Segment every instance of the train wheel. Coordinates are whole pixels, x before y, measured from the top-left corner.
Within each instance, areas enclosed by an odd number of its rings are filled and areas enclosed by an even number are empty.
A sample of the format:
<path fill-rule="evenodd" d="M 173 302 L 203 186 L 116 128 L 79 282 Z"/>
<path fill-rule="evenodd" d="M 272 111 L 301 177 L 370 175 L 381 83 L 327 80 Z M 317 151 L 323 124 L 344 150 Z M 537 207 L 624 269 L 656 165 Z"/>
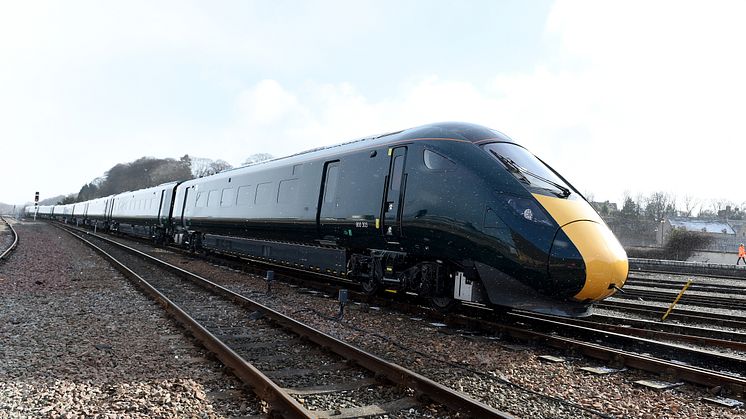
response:
<path fill-rule="evenodd" d="M 375 295 L 380 289 L 380 282 L 373 278 L 369 278 L 361 281 L 361 286 L 364 292 L 368 295 Z"/>
<path fill-rule="evenodd" d="M 449 312 L 455 308 L 457 304 L 456 300 L 450 297 L 431 297 L 431 304 L 437 311 L 442 312 Z"/>

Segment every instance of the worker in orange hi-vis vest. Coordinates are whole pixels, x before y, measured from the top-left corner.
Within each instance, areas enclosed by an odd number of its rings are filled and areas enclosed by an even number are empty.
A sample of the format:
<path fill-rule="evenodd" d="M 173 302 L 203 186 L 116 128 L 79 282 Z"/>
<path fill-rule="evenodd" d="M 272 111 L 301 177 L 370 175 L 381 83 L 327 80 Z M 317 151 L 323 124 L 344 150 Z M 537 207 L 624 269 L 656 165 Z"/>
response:
<path fill-rule="evenodd" d="M 746 265 L 746 250 L 743 243 L 741 243 L 739 247 L 738 254 L 739 252 L 739 257 L 737 261 L 737 265 L 739 265 L 740 261 L 743 260 Z"/>

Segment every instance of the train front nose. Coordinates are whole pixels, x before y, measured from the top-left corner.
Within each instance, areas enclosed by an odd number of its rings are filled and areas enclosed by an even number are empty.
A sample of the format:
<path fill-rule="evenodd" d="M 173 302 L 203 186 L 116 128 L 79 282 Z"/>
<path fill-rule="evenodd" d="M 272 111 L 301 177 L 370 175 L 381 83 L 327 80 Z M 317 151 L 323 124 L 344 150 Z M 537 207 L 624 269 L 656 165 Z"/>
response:
<path fill-rule="evenodd" d="M 621 245 L 599 216 L 585 200 L 569 200 L 534 194 L 537 199 L 557 223 L 560 227 L 554 239 L 551 249 L 548 264 L 549 275 L 557 289 L 568 290 L 563 296 L 581 302 L 599 300 L 607 297 L 623 286 L 628 274 L 628 263 L 626 254 Z"/>
<path fill-rule="evenodd" d="M 562 234 L 557 235 L 553 249 L 566 237 L 571 243 L 577 256 L 565 258 L 565 264 L 557 263 L 557 258 L 550 258 L 549 270 L 550 274 L 571 271 L 579 272 L 581 260 L 585 273 L 581 289 L 571 297 L 578 301 L 590 301 L 602 299 L 614 293 L 617 288 L 621 288 L 626 280 L 628 272 L 628 263 L 626 254 L 613 233 L 603 224 L 592 221 L 581 220 L 569 223 L 561 227 Z"/>

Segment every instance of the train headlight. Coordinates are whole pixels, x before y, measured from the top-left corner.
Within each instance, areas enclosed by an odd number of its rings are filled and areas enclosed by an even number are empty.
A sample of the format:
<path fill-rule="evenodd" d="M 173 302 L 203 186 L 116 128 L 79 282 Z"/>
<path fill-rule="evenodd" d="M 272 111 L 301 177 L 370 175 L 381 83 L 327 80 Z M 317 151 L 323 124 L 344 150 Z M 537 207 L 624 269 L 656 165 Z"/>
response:
<path fill-rule="evenodd" d="M 541 224 L 552 225 L 552 223 L 547 213 L 538 205 L 536 201 L 529 199 L 514 197 L 509 197 L 507 201 L 508 206 L 513 210 L 515 214 L 523 218 L 528 221 Z"/>

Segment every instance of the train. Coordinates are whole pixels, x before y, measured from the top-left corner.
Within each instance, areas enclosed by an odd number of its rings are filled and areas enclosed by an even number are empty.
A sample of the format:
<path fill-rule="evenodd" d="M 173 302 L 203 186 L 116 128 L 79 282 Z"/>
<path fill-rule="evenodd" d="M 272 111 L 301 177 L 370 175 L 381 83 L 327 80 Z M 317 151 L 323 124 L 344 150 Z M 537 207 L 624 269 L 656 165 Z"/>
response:
<path fill-rule="evenodd" d="M 312 150 L 195 179 L 170 183 L 73 204 L 25 208 L 27 214 L 148 238 L 162 244 L 181 246 L 196 252 L 221 253 L 353 281 L 370 295 L 382 291 L 416 294 L 445 310 L 462 303 L 575 317 L 590 315 L 594 303 L 622 289 L 629 273 L 626 253 L 610 229 L 578 190 L 550 166 L 504 133 L 470 123 L 451 122 L 431 124 Z"/>

